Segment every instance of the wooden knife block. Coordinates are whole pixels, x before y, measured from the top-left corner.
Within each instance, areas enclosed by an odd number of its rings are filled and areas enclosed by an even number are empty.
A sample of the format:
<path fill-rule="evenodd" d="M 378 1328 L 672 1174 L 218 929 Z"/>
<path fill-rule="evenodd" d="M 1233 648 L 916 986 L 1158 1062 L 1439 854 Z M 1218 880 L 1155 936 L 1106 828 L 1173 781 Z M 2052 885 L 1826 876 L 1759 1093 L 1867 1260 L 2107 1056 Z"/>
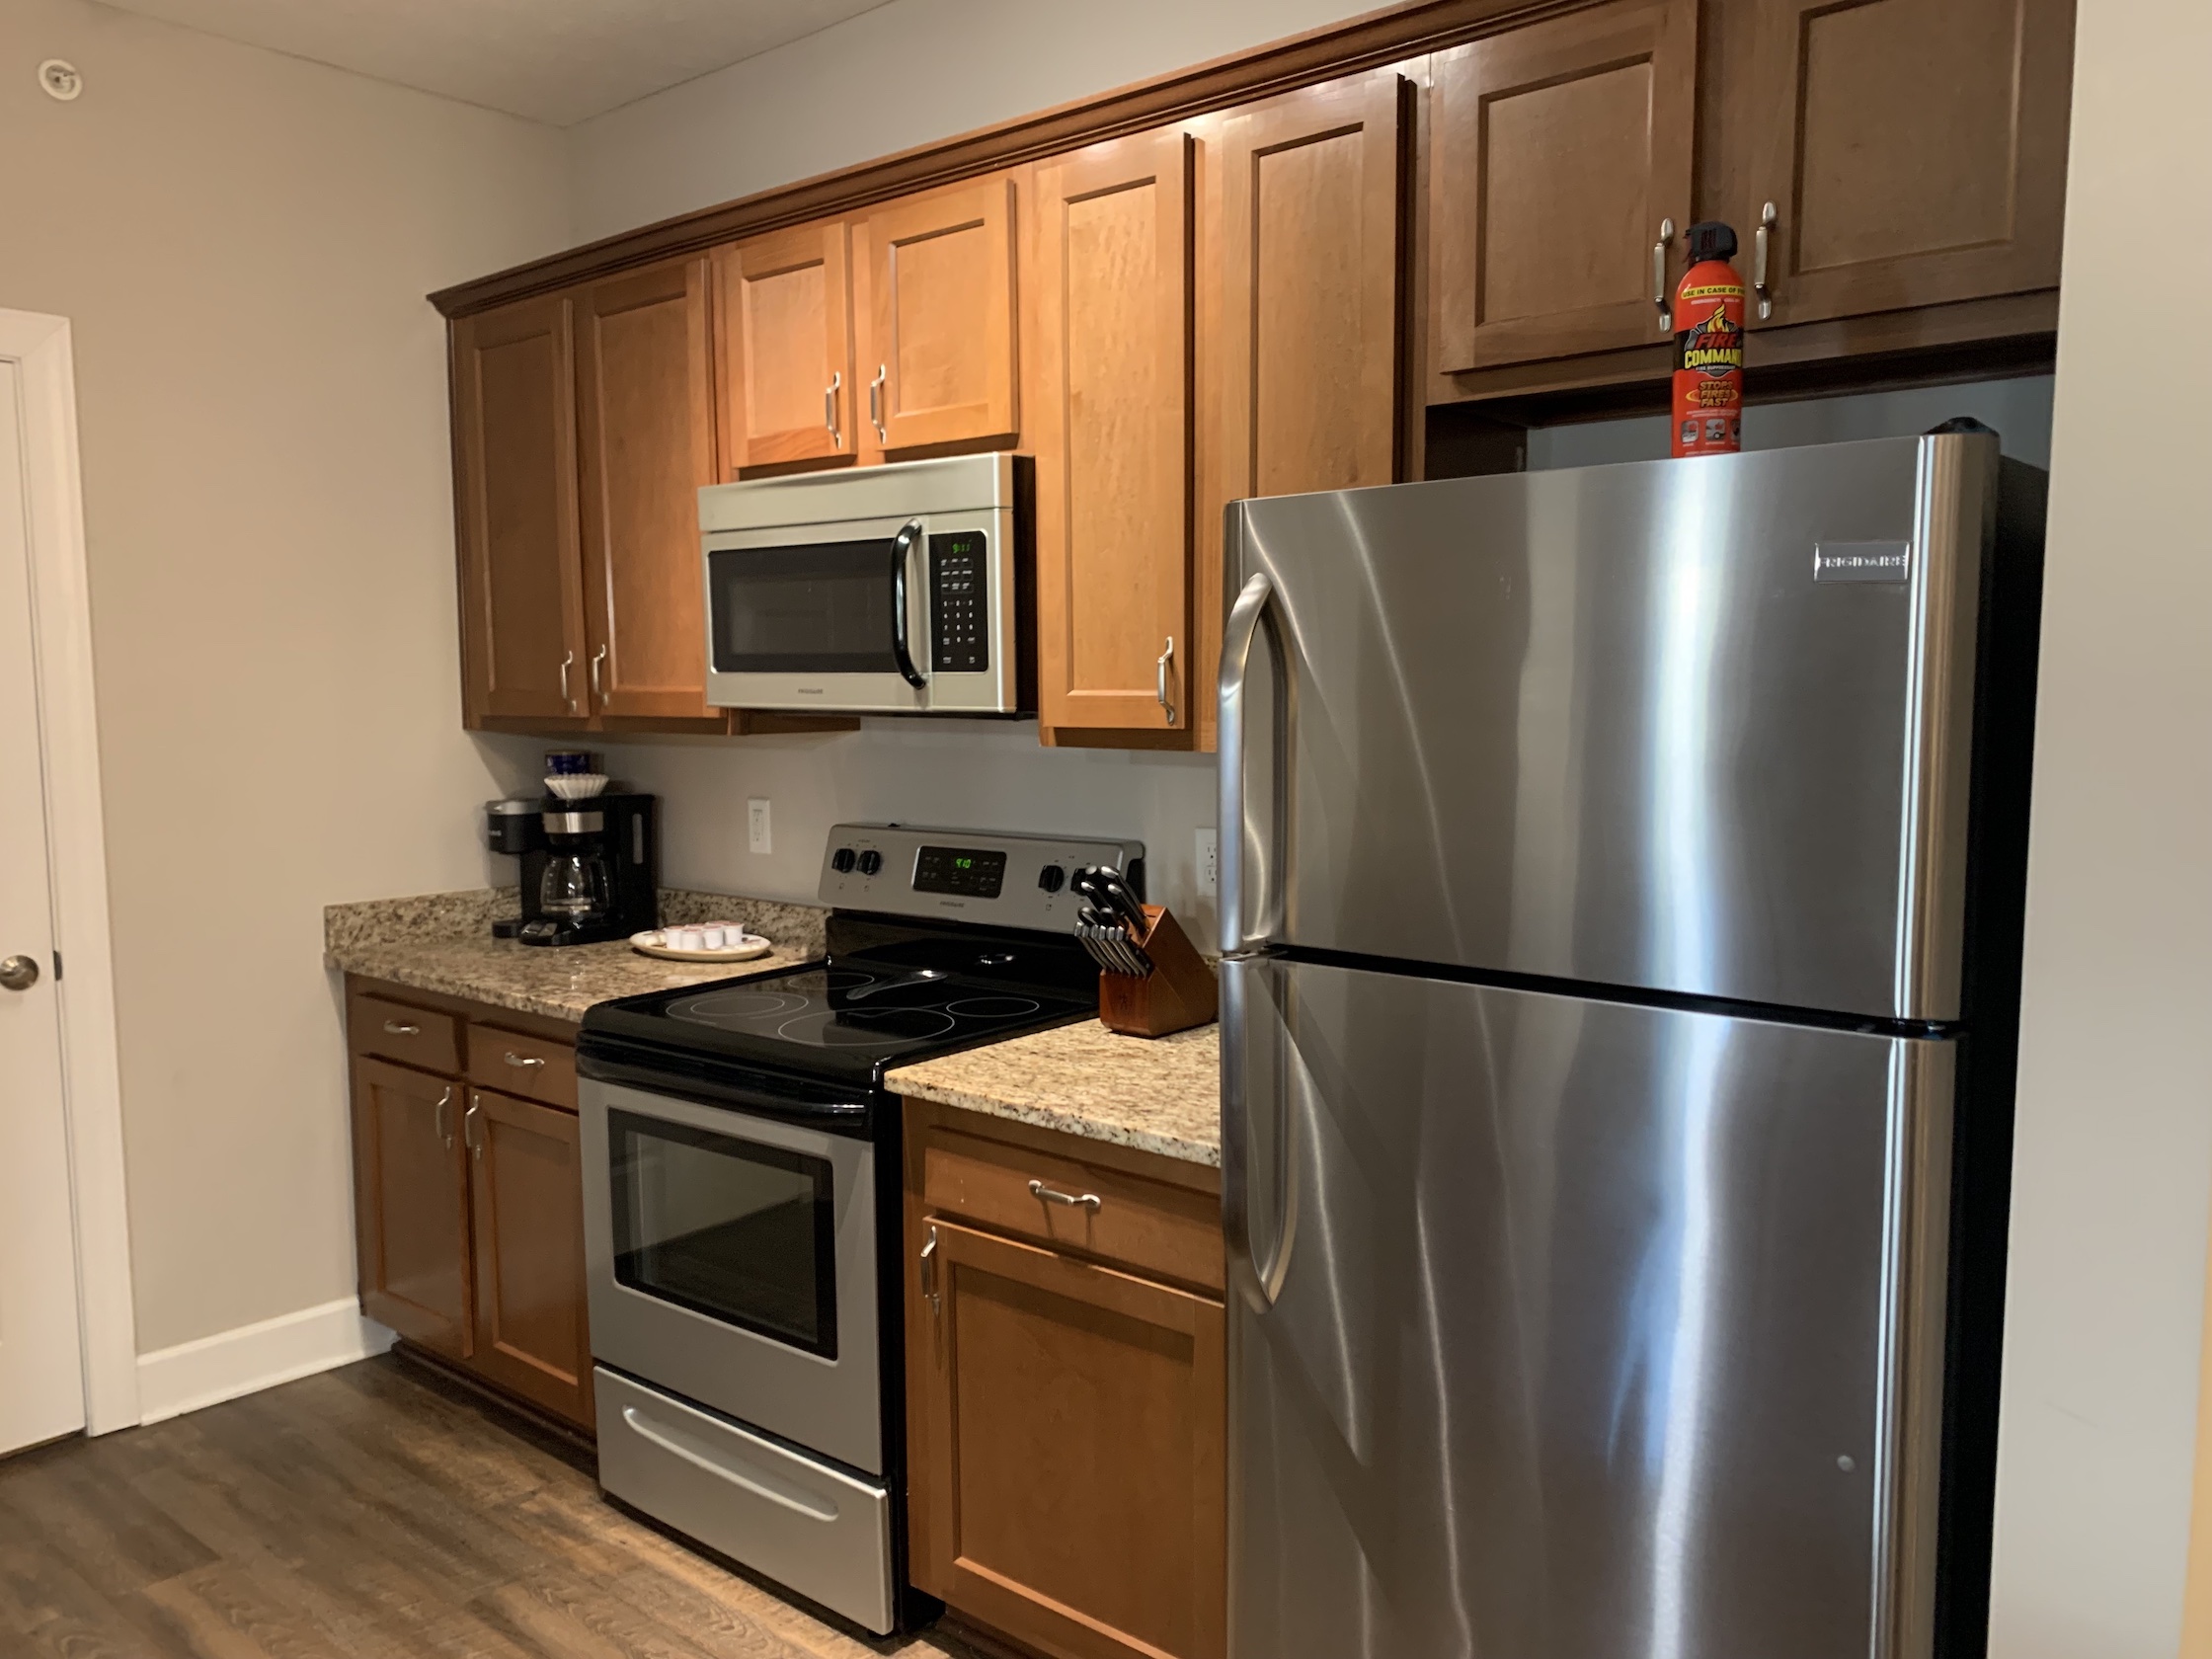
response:
<path fill-rule="evenodd" d="M 1153 973 L 1142 978 L 1107 971 L 1100 974 L 1100 1021 L 1109 1029 L 1127 1035 L 1154 1038 L 1214 1022 L 1218 1011 L 1218 988 L 1215 973 L 1188 938 L 1178 922 L 1164 907 L 1143 905 L 1148 928 L 1138 942 L 1154 964 Z"/>

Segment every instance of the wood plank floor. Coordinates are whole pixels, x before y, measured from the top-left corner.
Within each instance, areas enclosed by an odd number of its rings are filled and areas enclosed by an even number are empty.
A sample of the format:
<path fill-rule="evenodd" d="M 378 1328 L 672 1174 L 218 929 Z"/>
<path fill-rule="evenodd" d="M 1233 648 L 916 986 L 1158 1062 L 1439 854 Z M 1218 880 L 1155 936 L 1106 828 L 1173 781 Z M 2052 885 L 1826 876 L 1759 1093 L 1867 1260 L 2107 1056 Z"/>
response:
<path fill-rule="evenodd" d="M 87 1659 L 414 1659 L 427 1655 L 504 1659 L 858 1659 L 899 1652 L 912 1659 L 975 1659 L 949 1635 L 884 1642 L 827 1623 L 607 1506 L 576 1456 L 454 1388 L 387 1356 L 146 1428 L 58 1444 L 0 1462 L 0 1654 Z"/>

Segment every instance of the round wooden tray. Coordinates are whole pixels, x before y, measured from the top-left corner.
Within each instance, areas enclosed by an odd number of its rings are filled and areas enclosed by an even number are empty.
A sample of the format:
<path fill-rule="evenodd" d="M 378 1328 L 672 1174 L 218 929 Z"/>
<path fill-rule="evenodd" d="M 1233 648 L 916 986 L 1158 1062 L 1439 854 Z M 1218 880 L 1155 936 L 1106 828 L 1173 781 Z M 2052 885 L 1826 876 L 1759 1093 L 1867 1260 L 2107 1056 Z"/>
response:
<path fill-rule="evenodd" d="M 733 948 L 691 951 L 672 948 L 663 942 L 667 934 L 674 929 L 653 929 L 630 935 L 629 943 L 634 950 L 651 957 L 679 962 L 728 963 L 751 960 L 768 954 L 773 948 L 771 942 L 759 936 L 748 934 L 743 945 Z"/>

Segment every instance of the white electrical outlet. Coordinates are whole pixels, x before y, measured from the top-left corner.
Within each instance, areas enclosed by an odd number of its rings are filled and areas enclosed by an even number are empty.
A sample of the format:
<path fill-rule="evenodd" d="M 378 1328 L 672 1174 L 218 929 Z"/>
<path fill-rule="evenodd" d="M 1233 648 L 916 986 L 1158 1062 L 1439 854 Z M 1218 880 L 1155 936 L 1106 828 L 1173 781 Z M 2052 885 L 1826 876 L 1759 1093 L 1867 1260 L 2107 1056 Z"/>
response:
<path fill-rule="evenodd" d="M 1218 834 L 1216 828 L 1201 828 L 1196 830 L 1195 844 L 1196 856 L 1195 862 L 1198 891 L 1211 895 L 1217 890 Z"/>
<path fill-rule="evenodd" d="M 772 852 L 771 813 L 769 800 L 762 798 L 752 798 L 748 801 L 749 852 L 765 855 Z"/>

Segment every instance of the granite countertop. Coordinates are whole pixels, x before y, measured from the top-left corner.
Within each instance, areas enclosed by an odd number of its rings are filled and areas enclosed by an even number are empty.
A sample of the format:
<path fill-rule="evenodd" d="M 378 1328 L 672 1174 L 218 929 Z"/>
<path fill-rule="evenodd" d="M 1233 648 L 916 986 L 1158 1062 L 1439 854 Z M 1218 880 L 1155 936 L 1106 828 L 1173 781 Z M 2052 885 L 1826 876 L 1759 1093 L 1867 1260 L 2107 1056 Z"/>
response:
<path fill-rule="evenodd" d="M 1205 1165 L 1220 1166 L 1219 1026 L 1210 1025 L 1156 1040 L 1123 1036 L 1089 1020 L 893 1069 L 885 1081 L 895 1092 Z"/>
<path fill-rule="evenodd" d="M 622 941 L 557 948 L 527 946 L 490 936 L 491 920 L 517 911 L 514 890 L 486 890 L 326 907 L 325 965 L 358 976 L 556 1019 L 580 1021 L 591 1005 L 615 998 L 784 968 L 821 956 L 826 912 L 813 907 L 665 889 L 660 903 L 665 925 L 726 918 L 775 942 L 771 953 L 748 962 L 688 965 L 643 956 Z"/>

